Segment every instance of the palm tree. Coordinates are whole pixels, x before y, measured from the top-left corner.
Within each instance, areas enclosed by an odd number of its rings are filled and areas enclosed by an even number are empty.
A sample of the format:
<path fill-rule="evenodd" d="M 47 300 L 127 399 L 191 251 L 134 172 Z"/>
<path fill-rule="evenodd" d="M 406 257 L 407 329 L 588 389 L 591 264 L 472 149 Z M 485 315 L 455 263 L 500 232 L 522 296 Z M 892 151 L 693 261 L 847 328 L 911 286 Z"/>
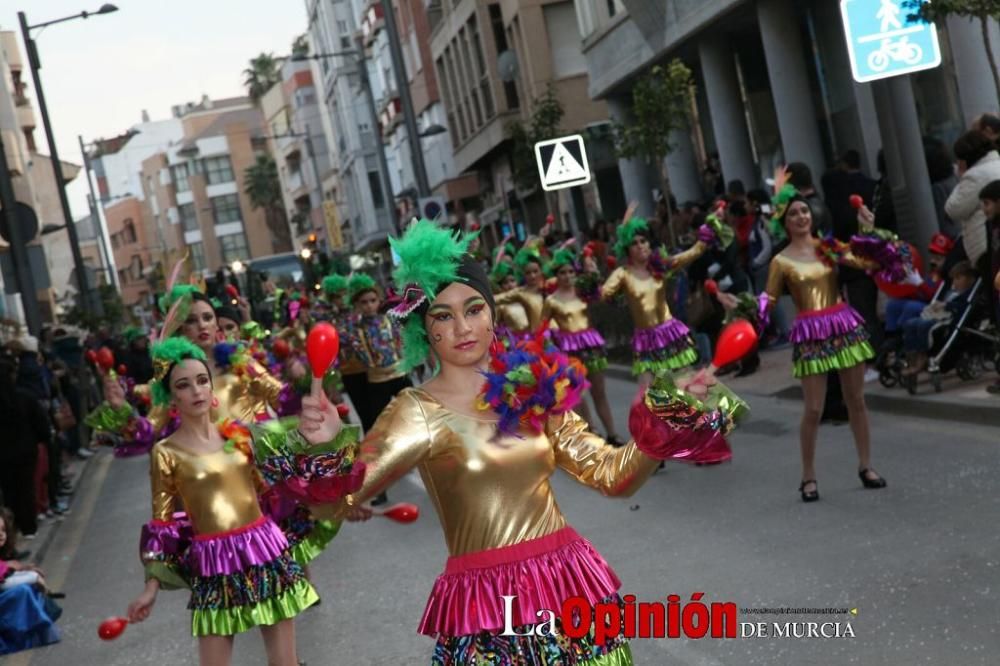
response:
<path fill-rule="evenodd" d="M 244 84 L 252 101 L 257 103 L 260 99 L 272 86 L 281 81 L 280 64 L 280 59 L 276 58 L 273 53 L 262 53 L 249 61 L 249 67 L 243 71 Z"/>
<path fill-rule="evenodd" d="M 250 200 L 253 210 L 264 209 L 267 227 L 272 235 L 275 252 L 291 251 L 292 247 L 290 231 L 283 204 L 280 181 L 276 164 L 271 154 L 261 153 L 256 156 L 255 163 L 244 171 L 244 192 Z"/>

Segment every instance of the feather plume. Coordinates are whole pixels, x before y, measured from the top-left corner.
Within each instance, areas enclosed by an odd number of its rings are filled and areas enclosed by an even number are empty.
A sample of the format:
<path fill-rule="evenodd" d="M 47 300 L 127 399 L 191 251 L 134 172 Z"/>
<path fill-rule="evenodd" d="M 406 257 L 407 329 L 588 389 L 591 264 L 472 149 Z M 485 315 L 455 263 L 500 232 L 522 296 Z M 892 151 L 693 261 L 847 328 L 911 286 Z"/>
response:
<path fill-rule="evenodd" d="M 189 256 L 189 249 L 186 249 L 184 254 L 181 259 L 176 262 L 172 269 L 169 277 L 166 283 L 166 291 L 169 293 L 177 283 L 181 270 Z"/>
<path fill-rule="evenodd" d="M 399 264 L 393 272 L 393 279 L 398 288 L 403 289 L 412 284 L 418 285 L 426 293 L 429 300 L 433 300 L 442 286 L 457 280 L 457 270 L 473 235 L 469 234 L 462 236 L 457 232 L 453 232 L 425 219 L 414 222 L 401 238 L 389 238 L 390 244 L 400 258 Z"/>

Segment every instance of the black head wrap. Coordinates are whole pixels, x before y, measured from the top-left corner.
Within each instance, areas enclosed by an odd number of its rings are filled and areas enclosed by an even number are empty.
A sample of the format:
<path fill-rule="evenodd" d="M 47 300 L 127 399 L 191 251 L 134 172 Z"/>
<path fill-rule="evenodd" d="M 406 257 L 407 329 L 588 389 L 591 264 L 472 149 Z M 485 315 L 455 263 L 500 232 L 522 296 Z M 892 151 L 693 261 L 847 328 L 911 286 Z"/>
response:
<path fill-rule="evenodd" d="M 496 316 L 496 304 L 489 283 L 489 278 L 483 266 L 470 255 L 466 254 L 462 258 L 461 262 L 456 271 L 459 281 L 469 286 L 481 294 L 486 301 L 495 320 Z M 428 300 L 416 308 L 415 312 L 422 316 L 426 313 L 432 303 Z M 444 283 L 438 289 L 438 294 L 448 287 L 450 283 Z"/>

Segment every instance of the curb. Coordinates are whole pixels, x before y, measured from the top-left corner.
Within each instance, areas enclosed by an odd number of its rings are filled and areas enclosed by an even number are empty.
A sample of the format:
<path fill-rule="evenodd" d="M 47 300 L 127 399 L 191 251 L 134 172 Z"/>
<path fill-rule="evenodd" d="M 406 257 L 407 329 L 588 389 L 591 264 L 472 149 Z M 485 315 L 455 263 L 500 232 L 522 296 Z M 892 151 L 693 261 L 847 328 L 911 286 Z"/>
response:
<path fill-rule="evenodd" d="M 1000 426 L 1000 409 L 996 406 L 982 404 L 956 403 L 926 400 L 912 397 L 893 397 L 879 394 L 865 393 L 865 401 L 869 408 L 876 411 L 906 416 L 943 420 L 986 426 Z M 771 395 L 775 398 L 789 400 L 802 400 L 802 391 L 800 386 L 790 386 Z"/>
<path fill-rule="evenodd" d="M 41 565 L 57 534 L 66 521 L 72 519 L 71 512 L 55 518 L 47 519 L 48 528 L 39 543 L 37 548 L 33 550 L 30 560 L 37 565 Z M 68 507 L 71 511 L 84 476 L 91 464 L 99 455 L 95 455 L 81 462 L 78 472 L 73 480 L 72 492 L 69 496 Z"/>
<path fill-rule="evenodd" d="M 934 400 L 927 400 L 907 395 L 898 397 L 866 392 L 865 396 L 866 404 L 871 410 L 898 415 L 941 420 L 977 425 L 1000 427 L 1000 405 L 953 402 Z M 773 392 L 746 392 L 747 394 L 780 399 L 802 401 L 802 386 L 795 384 Z M 610 363 L 604 373 L 609 377 L 625 381 L 635 381 L 628 366 Z"/>

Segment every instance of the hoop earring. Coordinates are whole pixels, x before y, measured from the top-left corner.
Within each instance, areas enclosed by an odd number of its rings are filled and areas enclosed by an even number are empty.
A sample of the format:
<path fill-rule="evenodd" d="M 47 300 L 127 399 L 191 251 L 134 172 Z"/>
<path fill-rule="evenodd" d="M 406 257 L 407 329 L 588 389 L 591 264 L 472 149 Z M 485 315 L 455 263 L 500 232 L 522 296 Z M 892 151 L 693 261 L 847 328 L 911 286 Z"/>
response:
<path fill-rule="evenodd" d="M 218 408 L 219 404 L 219 400 L 217 396 L 213 396 L 211 403 L 211 407 L 214 408 Z"/>

